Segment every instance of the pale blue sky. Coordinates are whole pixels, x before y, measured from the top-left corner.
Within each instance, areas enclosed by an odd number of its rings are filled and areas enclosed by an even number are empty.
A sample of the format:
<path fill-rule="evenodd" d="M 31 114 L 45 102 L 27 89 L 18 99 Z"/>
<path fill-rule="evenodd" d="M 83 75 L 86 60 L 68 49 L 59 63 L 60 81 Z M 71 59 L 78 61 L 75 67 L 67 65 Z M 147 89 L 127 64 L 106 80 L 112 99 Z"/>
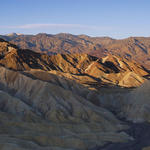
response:
<path fill-rule="evenodd" d="M 75 34 L 86 34 L 92 36 L 109 36 L 115 38 L 125 38 L 131 36 L 150 36 L 150 0 L 1 0 L 0 5 L 0 34 L 5 34 L 13 32 L 28 34 L 35 34 L 43 32 L 47 33 L 52 34 L 63 32 Z"/>

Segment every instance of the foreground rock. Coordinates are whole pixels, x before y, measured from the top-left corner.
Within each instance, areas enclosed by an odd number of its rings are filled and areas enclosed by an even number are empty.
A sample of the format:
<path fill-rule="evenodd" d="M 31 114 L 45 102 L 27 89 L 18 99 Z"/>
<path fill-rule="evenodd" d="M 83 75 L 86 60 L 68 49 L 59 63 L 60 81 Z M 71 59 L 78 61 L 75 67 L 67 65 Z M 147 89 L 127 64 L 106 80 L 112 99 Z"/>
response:
<path fill-rule="evenodd" d="M 3 147 L 11 147 L 11 143 L 14 147 L 14 149 L 17 144 L 19 147 L 31 149 L 37 147 L 37 150 L 44 146 L 44 150 L 53 147 L 58 147 L 67 149 L 84 149 L 91 148 L 98 144 L 98 145 L 102 145 L 110 141 L 113 142 L 124 142 L 133 139 L 123 132 L 117 132 L 127 128 L 127 126 L 122 125 L 121 121 L 120 121 L 109 111 L 101 107 L 96 106 L 86 99 L 82 95 L 78 95 L 74 93 L 70 90 L 65 89 L 65 88 L 52 83 L 30 78 L 18 72 L 15 72 L 1 67 L 0 77 L 1 89 L 0 95 L 1 125 L 1 135 L 5 135 L 5 138 L 3 138 Z M 65 83 L 67 88 L 69 84 Z M 10 144 L 7 145 L 8 141 Z M 8 118 L 12 118 L 11 120 Z"/>

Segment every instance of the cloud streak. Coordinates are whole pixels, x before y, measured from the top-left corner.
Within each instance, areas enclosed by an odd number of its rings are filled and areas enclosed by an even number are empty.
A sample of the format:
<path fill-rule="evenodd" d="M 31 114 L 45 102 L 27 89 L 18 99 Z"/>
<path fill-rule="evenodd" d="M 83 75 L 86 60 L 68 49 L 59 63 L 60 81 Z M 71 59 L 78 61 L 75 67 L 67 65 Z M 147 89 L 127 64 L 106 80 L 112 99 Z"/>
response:
<path fill-rule="evenodd" d="M 65 28 L 74 29 L 82 29 L 97 30 L 106 30 L 110 29 L 109 27 L 105 27 L 97 26 L 90 25 L 74 24 L 24 24 L 26 25 L 11 26 L 0 26 L 0 28 L 11 29 L 36 29 L 49 28 L 47 29 L 56 28 L 62 28 L 67 29 Z"/>

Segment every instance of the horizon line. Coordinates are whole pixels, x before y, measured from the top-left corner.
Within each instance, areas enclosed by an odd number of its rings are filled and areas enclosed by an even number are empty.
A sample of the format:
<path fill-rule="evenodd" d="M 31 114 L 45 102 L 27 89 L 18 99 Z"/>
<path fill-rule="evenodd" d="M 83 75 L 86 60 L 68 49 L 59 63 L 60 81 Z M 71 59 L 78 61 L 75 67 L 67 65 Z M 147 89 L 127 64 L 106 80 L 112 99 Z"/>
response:
<path fill-rule="evenodd" d="M 53 36 L 61 34 L 66 34 L 76 36 L 83 36 L 81 35 L 93 38 L 108 38 L 116 40 L 121 40 L 131 38 L 150 38 L 150 36 L 129 36 L 121 38 L 114 38 L 110 36 L 94 36 L 86 34 L 74 34 L 69 32 L 65 32 L 53 33 L 55 34 L 51 33 L 53 34 L 44 32 L 40 32 L 33 34 L 35 33 L 24 33 L 10 32 L 11 33 L 2 34 L 0 34 L 2 36 L 11 36 L 12 33 L 12 37 L 14 33 L 15 34 L 18 36 L 27 35 L 27 36 L 30 35 L 36 35 L 40 34 L 53 35 Z"/>

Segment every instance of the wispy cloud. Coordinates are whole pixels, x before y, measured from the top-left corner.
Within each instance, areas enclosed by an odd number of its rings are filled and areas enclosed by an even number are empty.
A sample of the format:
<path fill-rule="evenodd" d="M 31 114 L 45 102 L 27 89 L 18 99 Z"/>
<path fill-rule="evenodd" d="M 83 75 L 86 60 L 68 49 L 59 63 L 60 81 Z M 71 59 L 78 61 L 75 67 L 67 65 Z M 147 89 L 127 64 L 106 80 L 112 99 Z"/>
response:
<path fill-rule="evenodd" d="M 106 30 L 110 29 L 109 27 L 105 27 L 90 25 L 74 24 L 25 24 L 25 25 L 9 26 L 0 26 L 0 28 L 11 29 L 34 29 L 49 28 L 65 28 L 78 29 L 82 29 L 97 30 Z"/>

